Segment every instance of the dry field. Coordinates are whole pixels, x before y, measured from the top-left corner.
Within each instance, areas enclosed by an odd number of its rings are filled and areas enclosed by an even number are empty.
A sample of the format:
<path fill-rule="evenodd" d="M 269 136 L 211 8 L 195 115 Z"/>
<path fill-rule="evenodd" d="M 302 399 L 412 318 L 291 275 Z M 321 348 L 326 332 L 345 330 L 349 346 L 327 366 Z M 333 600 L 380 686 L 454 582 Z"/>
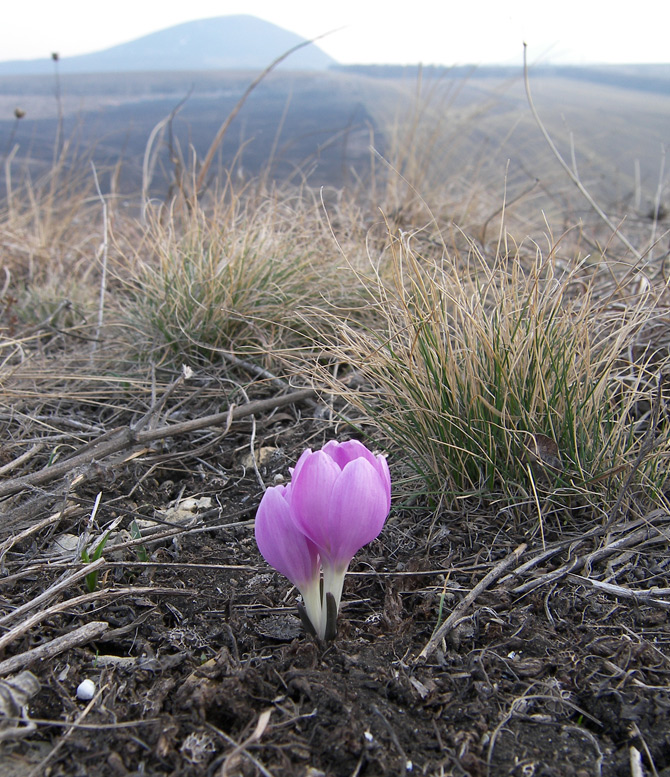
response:
<path fill-rule="evenodd" d="M 531 82 L 540 117 L 570 171 L 564 170 L 533 116 L 521 84 L 484 79 L 406 82 L 332 73 L 326 88 L 309 77 L 271 75 L 254 91 L 219 141 L 214 138 L 252 77 L 199 83 L 172 121 L 165 121 L 187 88 L 187 77 L 109 82 L 62 79 L 60 102 L 50 86 L 7 78 L 0 101 L 0 151 L 4 150 L 0 225 L 0 771 L 3 777 L 161 775 L 361 776 L 404 775 L 615 777 L 670 774 L 670 584 L 668 202 L 662 147 L 667 138 L 670 97 L 553 78 Z M 356 554 L 346 579 L 337 637 L 326 645 L 303 633 L 292 585 L 263 561 L 254 541 L 254 516 L 264 490 L 286 478 L 303 450 L 352 437 L 387 455 L 393 483 L 391 513 L 379 538 Z M 27 116 L 12 120 L 19 94 Z"/>

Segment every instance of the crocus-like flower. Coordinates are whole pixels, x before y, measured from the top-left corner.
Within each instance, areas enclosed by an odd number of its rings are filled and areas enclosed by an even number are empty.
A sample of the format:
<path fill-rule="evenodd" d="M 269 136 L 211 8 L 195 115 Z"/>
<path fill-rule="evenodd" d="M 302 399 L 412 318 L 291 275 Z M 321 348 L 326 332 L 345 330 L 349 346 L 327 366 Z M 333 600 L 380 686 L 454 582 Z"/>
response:
<path fill-rule="evenodd" d="M 336 618 L 348 565 L 357 551 L 378 536 L 390 511 L 391 487 L 389 470 L 385 457 L 372 454 L 361 442 L 352 440 L 342 443 L 331 441 L 319 451 L 306 450 L 298 460 L 289 485 L 271 488 L 266 491 L 258 510 L 256 534 L 259 549 L 269 563 L 293 582 L 303 595 L 306 611 L 317 635 L 323 639 L 334 636 Z M 320 615 L 316 617 L 314 601 L 314 578 L 319 579 L 319 563 L 323 570 L 323 590 L 319 597 Z"/>
<path fill-rule="evenodd" d="M 390 475 L 384 456 L 375 456 L 360 442 L 352 440 L 342 443 L 328 442 L 320 452 L 305 451 L 298 461 L 292 475 L 290 500 L 294 521 L 298 527 L 318 547 L 324 574 L 324 591 L 333 595 L 337 608 L 339 606 L 344 578 L 350 562 L 357 551 L 378 536 L 389 513 L 391 492 Z"/>
<path fill-rule="evenodd" d="M 322 625 L 322 606 L 319 553 L 314 543 L 299 530 L 292 519 L 290 507 L 287 497 L 287 488 L 281 484 L 267 489 L 258 508 L 255 521 L 255 536 L 258 547 L 265 560 L 293 583 L 302 595 L 307 616 L 317 634 L 324 631 L 326 625 Z"/>

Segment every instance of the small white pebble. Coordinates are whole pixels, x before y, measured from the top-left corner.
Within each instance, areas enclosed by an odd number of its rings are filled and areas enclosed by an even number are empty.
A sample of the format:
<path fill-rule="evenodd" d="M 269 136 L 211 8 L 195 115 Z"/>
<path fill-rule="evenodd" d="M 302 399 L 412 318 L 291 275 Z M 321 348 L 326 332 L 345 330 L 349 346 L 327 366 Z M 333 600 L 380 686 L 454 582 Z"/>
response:
<path fill-rule="evenodd" d="M 77 688 L 76 695 L 78 699 L 82 700 L 87 701 L 93 698 L 96 689 L 95 684 L 92 680 L 86 679 L 81 682 Z"/>

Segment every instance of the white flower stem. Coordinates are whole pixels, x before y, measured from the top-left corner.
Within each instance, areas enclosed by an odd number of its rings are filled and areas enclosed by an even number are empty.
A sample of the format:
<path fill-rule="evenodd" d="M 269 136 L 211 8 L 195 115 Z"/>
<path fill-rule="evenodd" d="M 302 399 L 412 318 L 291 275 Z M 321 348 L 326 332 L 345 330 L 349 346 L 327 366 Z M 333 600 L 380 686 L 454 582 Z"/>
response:
<path fill-rule="evenodd" d="M 341 599 L 344 581 L 348 569 L 348 565 L 338 568 L 327 563 L 323 563 L 324 588 L 323 615 L 324 623 L 326 618 L 325 610 L 326 606 L 325 601 L 325 597 L 328 592 L 333 595 L 338 611 Z"/>
<path fill-rule="evenodd" d="M 326 624 L 326 617 L 322 605 L 320 579 L 318 576 L 315 580 L 303 586 L 299 589 L 302 596 L 306 613 L 318 637 L 323 640 L 325 634 Z"/>

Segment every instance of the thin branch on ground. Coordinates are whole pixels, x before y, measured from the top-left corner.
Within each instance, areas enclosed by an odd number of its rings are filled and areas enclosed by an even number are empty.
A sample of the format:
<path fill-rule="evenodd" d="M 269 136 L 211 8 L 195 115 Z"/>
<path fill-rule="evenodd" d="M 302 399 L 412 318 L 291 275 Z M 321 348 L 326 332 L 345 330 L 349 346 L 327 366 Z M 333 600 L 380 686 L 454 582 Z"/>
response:
<path fill-rule="evenodd" d="M 607 557 L 650 541 L 667 543 L 667 534 L 651 524 L 646 524 L 641 527 L 629 532 L 618 539 L 610 542 L 586 555 L 573 557 L 557 569 L 539 576 L 511 589 L 510 592 L 515 595 L 523 595 L 539 587 L 555 582 L 571 573 L 575 573 L 584 568 L 590 569 L 597 562 Z M 519 570 L 515 570 L 514 575 L 516 576 Z M 581 540 L 577 540 L 577 544 L 581 544 Z M 670 518 L 666 515 L 666 520 Z"/>
<path fill-rule="evenodd" d="M 176 435 L 185 434 L 210 426 L 219 426 L 224 423 L 228 428 L 231 423 L 256 413 L 261 414 L 270 410 L 313 398 L 317 393 L 312 389 L 300 389 L 285 395 L 254 401 L 239 407 L 232 405 L 228 411 L 169 425 L 155 429 L 137 433 L 132 428 L 126 427 L 114 429 L 88 444 L 68 459 L 30 474 L 6 481 L 0 485 L 0 497 L 5 497 L 36 486 L 40 486 L 64 476 L 79 468 L 101 460 L 114 454 Z"/>
<path fill-rule="evenodd" d="M 662 600 L 657 597 L 670 594 L 670 589 L 665 589 L 657 590 L 653 589 L 645 590 L 637 590 L 614 584 L 609 583 L 586 577 L 570 573 L 566 576 L 570 579 L 578 583 L 590 586 L 611 596 L 632 600 L 639 604 L 644 604 L 665 610 L 670 610 L 670 600 Z"/>
<path fill-rule="evenodd" d="M 0 676 L 5 675 L 30 666 L 35 663 L 50 659 L 74 647 L 79 647 L 99 637 L 109 628 L 109 624 L 103 621 L 94 621 L 85 624 L 61 636 L 55 638 L 39 646 L 8 658 L 0 662 Z"/>
<path fill-rule="evenodd" d="M 58 603 L 34 614 L 0 637 L 0 650 L 4 650 L 7 646 L 20 637 L 36 625 L 58 613 L 68 610 L 79 605 L 100 600 L 115 599 L 125 596 L 135 596 L 164 594 L 169 595 L 194 595 L 194 590 L 147 586 L 139 587 L 132 587 L 109 589 L 81 595 Z"/>
<path fill-rule="evenodd" d="M 447 619 L 433 634 L 430 639 L 417 658 L 416 662 L 426 660 L 434 651 L 441 641 L 474 602 L 480 594 L 488 588 L 505 573 L 508 568 L 517 562 L 528 546 L 524 542 L 501 561 L 492 569 L 485 576 L 466 596 L 454 609 Z"/>
<path fill-rule="evenodd" d="M 0 468 L 0 477 L 3 477 L 18 467 L 19 467 L 31 459 L 35 455 L 39 453 L 44 447 L 44 443 L 35 443 L 32 447 L 16 458 L 1 467 Z"/>
<path fill-rule="evenodd" d="M 12 534 L 0 544 L 0 572 L 4 572 L 4 560 L 7 553 L 13 546 L 45 528 L 53 524 L 57 524 L 62 518 L 71 516 L 81 511 L 81 507 L 72 505 L 63 509 L 32 525 L 23 531 L 17 534 Z"/>
<path fill-rule="evenodd" d="M 76 569 L 64 578 L 45 590 L 40 595 L 11 611 L 6 615 L 0 618 L 0 625 L 4 625 L 29 611 L 41 606 L 49 599 L 91 573 L 98 571 L 104 563 L 104 558 L 100 558 Z"/>

